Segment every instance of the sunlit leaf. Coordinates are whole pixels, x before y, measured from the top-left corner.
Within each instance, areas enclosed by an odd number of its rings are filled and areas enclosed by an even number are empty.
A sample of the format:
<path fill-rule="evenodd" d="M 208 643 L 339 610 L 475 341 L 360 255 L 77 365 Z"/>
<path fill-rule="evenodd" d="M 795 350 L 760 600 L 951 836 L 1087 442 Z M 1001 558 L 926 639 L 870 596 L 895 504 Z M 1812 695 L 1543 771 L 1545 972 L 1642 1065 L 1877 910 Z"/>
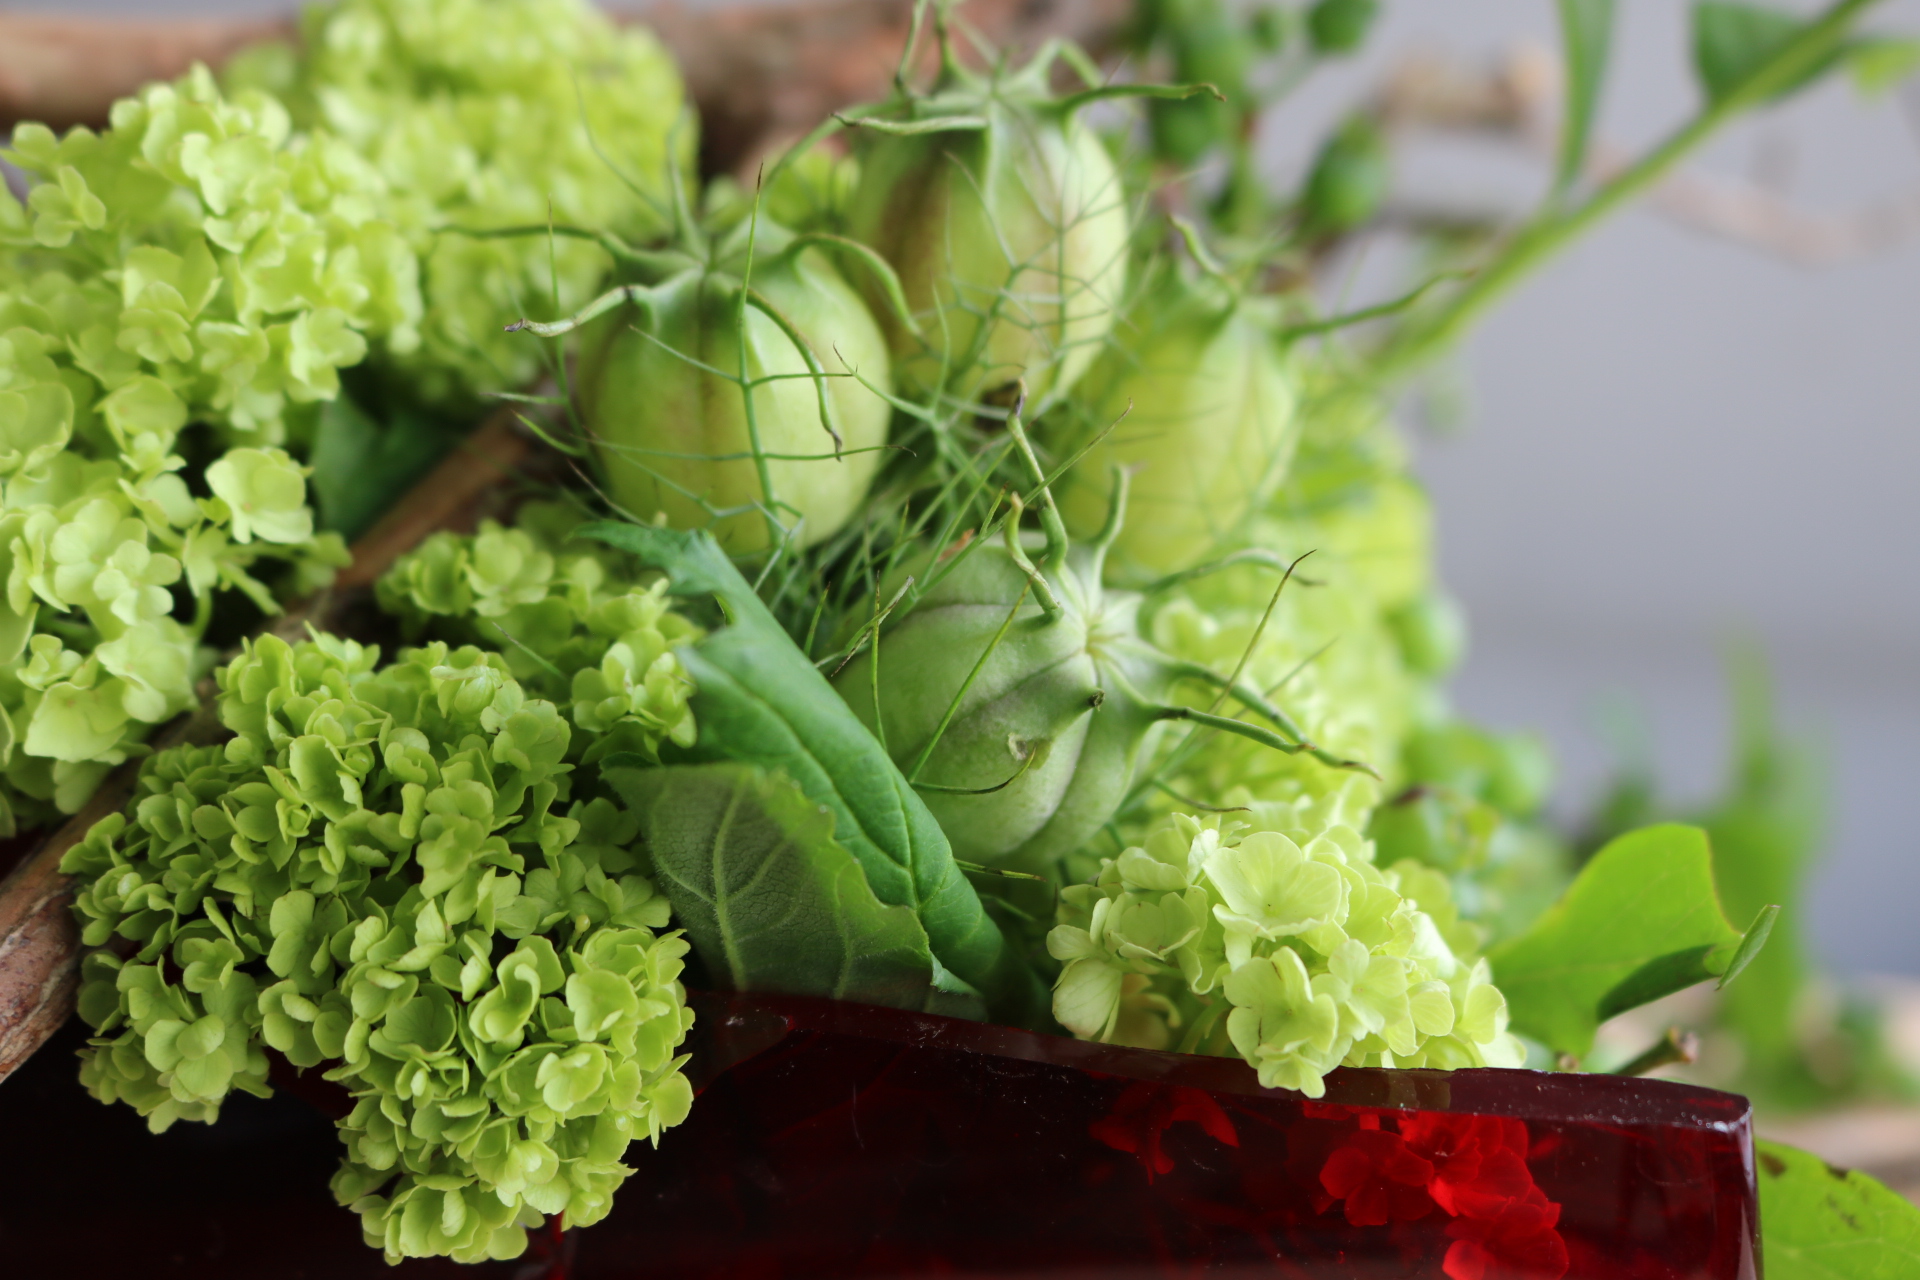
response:
<path fill-rule="evenodd" d="M 1714 886 L 1712 853 L 1705 833 L 1696 827 L 1663 824 L 1622 835 L 1597 853 L 1562 897 L 1526 933 L 1494 949 L 1489 956 L 1498 983 L 1508 999 L 1514 1029 L 1564 1053 L 1585 1056 L 1599 1024 L 1624 1011 L 1724 973 L 1741 946 L 1743 935 L 1724 915 Z"/>

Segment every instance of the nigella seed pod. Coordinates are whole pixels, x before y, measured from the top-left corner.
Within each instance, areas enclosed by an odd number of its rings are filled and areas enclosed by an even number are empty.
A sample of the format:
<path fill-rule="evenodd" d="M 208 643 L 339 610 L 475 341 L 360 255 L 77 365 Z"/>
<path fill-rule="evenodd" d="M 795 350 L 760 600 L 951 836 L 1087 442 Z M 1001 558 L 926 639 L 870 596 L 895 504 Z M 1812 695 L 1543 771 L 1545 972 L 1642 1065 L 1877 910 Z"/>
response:
<path fill-rule="evenodd" d="M 901 624 L 881 636 L 878 706 L 870 650 L 850 663 L 834 683 L 861 719 L 878 732 L 947 833 L 958 858 L 988 866 L 1038 871 L 1080 844 L 1111 816 L 1132 776 L 1136 757 L 1156 724 L 1139 690 L 1163 684 L 1137 631 L 1138 595 L 1101 589 L 1097 557 L 1075 556 L 1049 576 L 1055 606 L 1038 597 L 1021 563 L 1025 550 L 982 545 L 930 590 Z"/>
<path fill-rule="evenodd" d="M 1186 96 L 1205 88 L 1166 90 L 1143 86 L 1093 86 L 1085 93 L 1055 99 L 1048 83 L 1053 64 L 1061 56 L 1086 73 L 1085 57 L 1056 46 L 1020 70 L 974 75 L 947 56 L 939 83 L 929 96 L 902 89 L 891 102 L 847 116 L 862 132 L 859 181 L 848 216 L 852 236 L 874 248 L 896 268 L 920 333 L 886 319 L 902 384 L 974 397 L 1024 379 L 1037 403 L 1065 392 L 1092 362 L 1113 323 L 1125 283 L 1130 222 L 1122 182 L 1100 139 L 1077 117 L 1080 108 L 1096 98 L 1127 95 Z"/>
<path fill-rule="evenodd" d="M 1169 271 L 1118 326 L 1113 344 L 1081 384 L 1081 395 L 1048 426 L 1059 457 L 1080 456 L 1062 488 L 1060 502 L 1071 532 L 1084 537 L 1099 527 L 1107 512 L 1107 477 L 1115 466 L 1132 473 L 1129 519 L 1115 547 L 1126 560 L 1159 575 L 1191 567 L 1234 534 L 1283 480 L 1299 434 L 1294 379 L 1281 348 L 1279 302 L 1272 297 L 1246 296 L 1211 275 L 1194 281 Z"/>
<path fill-rule="evenodd" d="M 638 519 L 664 518 L 675 528 L 708 528 L 731 553 L 753 553 L 782 542 L 805 548 L 835 533 L 859 506 L 878 468 L 889 425 L 890 356 L 874 316 L 823 251 L 830 242 L 882 277 L 881 295 L 898 292 L 889 269 L 868 251 L 823 235 L 798 236 L 760 219 L 736 227 L 711 251 L 698 235 L 684 235 L 691 252 L 623 254 L 635 282 L 616 288 L 567 321 L 519 326 L 551 337 L 589 324 L 575 378 L 579 404 L 613 499 Z"/>
<path fill-rule="evenodd" d="M 1017 534 L 1018 502 L 1001 541 L 972 544 L 944 556 L 926 555 L 915 572 L 928 586 L 905 615 L 842 667 L 834 686 L 885 746 L 945 829 L 957 858 L 992 868 L 1044 874 L 1090 839 L 1118 810 L 1158 727 L 1171 719 L 1198 722 L 1290 752 L 1306 751 L 1335 767 L 1361 767 L 1322 753 L 1258 693 L 1202 666 L 1162 654 L 1141 636 L 1137 619 L 1144 596 L 1102 586 L 1103 561 L 1124 523 L 1126 473 L 1117 471 L 1110 518 L 1095 540 L 1072 547 L 1049 495 L 1041 509 L 1043 536 L 1034 546 Z M 1183 679 L 1214 687 L 1264 718 L 1273 729 L 1166 702 L 1169 689 Z M 1038 477 L 1017 411 L 1008 423 Z"/>

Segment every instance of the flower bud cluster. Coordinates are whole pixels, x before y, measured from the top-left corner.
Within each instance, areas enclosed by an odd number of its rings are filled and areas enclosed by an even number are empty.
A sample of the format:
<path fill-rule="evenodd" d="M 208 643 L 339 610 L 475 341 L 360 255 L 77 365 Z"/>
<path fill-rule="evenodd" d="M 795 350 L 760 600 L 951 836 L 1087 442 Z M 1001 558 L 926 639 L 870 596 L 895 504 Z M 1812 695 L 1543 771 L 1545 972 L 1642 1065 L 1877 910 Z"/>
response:
<path fill-rule="evenodd" d="M 1353 780 L 1319 801 L 1256 806 L 1250 823 L 1174 815 L 1155 826 L 1143 843 L 1103 862 L 1096 882 L 1063 890 L 1060 925 L 1047 937 L 1050 954 L 1066 964 L 1055 987 L 1055 1017 L 1081 1038 L 1165 1048 L 1184 1030 L 1183 1048 L 1237 1053 L 1257 1069 L 1261 1084 L 1322 1096 L 1324 1074 L 1339 1065 L 1403 1067 L 1518 1066 L 1524 1051 L 1507 1030 L 1506 1003 L 1476 951 L 1479 931 L 1460 921 L 1442 875 L 1410 862 L 1382 871 L 1354 825 L 1370 803 L 1371 785 Z"/>
<path fill-rule="evenodd" d="M 562 706 L 579 731 L 578 750 L 588 764 L 618 750 L 656 756 L 662 741 L 692 745 L 695 725 L 688 705 L 694 686 L 672 649 L 699 636 L 698 628 L 671 609 L 664 577 L 641 587 L 630 562 L 600 545 L 566 540 L 577 517 L 559 505 L 531 504 L 520 509 L 517 527 L 506 528 L 487 520 L 475 536 L 437 533 L 395 565 L 376 587 L 381 607 L 400 618 L 408 633 L 500 650 L 512 675 L 529 689 Z"/>
<path fill-rule="evenodd" d="M 83 1056 L 82 1079 L 98 1098 L 134 1105 L 157 1131 L 180 1119 L 213 1120 L 230 1090 L 267 1093 L 268 1048 L 347 1087 L 357 1101 L 340 1126 L 347 1153 L 333 1187 L 389 1258 L 444 1255 L 467 1261 L 514 1256 L 544 1214 L 581 1226 L 603 1217 L 628 1169 L 618 1162 L 631 1138 L 657 1136 L 684 1117 L 693 1097 L 675 1052 L 692 1020 L 677 979 L 687 944 L 664 929 L 670 909 L 647 877 L 635 819 L 570 761 L 573 733 L 555 705 L 529 696 L 498 655 L 430 643 L 377 670 L 378 650 L 322 635 L 294 646 L 266 636 L 219 673 L 221 719 L 234 736 L 222 745 L 172 748 L 149 761 L 130 812 L 100 821 L 62 864 L 82 881 L 76 904 L 86 924 L 81 1013 L 97 1032 Z"/>
<path fill-rule="evenodd" d="M 502 330 L 516 316 L 554 317 L 578 309 L 597 292 L 612 262 L 593 241 L 541 235 L 492 240 L 446 232 L 560 224 L 611 232 L 632 243 L 647 243 L 666 230 L 669 154 L 686 166 L 696 141 L 691 123 L 673 134 L 684 107 L 679 73 L 661 44 L 644 28 L 617 27 L 586 0 L 342 0 L 308 7 L 299 48 L 272 45 L 246 53 L 223 73 L 229 83 L 267 87 L 285 98 L 297 126 L 335 135 L 379 174 L 387 191 L 381 208 L 418 254 L 425 311 L 418 350 L 390 349 L 411 393 L 436 401 L 464 401 L 479 389 L 518 388 L 540 373 L 541 347 Z"/>

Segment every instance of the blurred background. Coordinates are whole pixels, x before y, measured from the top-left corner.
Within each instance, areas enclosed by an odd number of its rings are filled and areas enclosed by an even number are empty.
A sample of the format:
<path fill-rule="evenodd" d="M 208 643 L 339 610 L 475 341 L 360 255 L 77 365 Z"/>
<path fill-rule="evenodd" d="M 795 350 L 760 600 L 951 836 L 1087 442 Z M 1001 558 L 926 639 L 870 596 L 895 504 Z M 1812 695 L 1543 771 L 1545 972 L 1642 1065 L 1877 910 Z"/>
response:
<path fill-rule="evenodd" d="M 1816 955 L 1835 975 L 1859 979 L 1920 975 L 1920 568 L 1920 80 L 1870 103 L 1838 78 L 1728 131 L 1690 171 L 1752 207 L 1790 215 L 1763 243 L 1708 228 L 1677 199 L 1657 199 L 1609 222 L 1499 307 L 1450 366 L 1407 406 L 1438 513 L 1444 575 L 1472 618 L 1472 653 L 1455 689 L 1462 710 L 1496 727 L 1537 729 L 1561 763 L 1555 808 L 1570 820 L 1590 808 L 1625 755 L 1643 750 L 1669 801 L 1683 807 L 1715 792 L 1730 765 L 1730 712 L 1724 661 L 1730 643 L 1756 640 L 1772 664 L 1785 725 L 1826 759 L 1832 800 L 1828 841 L 1803 922 Z M 1418 53 L 1469 68 L 1502 63 L 1523 80 L 1555 42 L 1555 9 L 1548 0 L 1389 0 L 1365 52 L 1322 73 L 1266 123 L 1260 145 L 1275 177 L 1296 181 L 1332 123 Z M 1624 6 L 1598 132 L 1604 141 L 1637 150 L 1670 128 L 1694 103 L 1683 0 L 1638 0 Z M 1413 136 L 1398 155 L 1395 204 L 1432 213 L 1520 213 L 1545 185 L 1549 163 L 1516 144 Z M 277 15 L 298 8 L 285 0 L 0 0 L 0 11 L 132 17 Z M 1343 261 L 1333 288 L 1358 298 L 1401 280 L 1389 243 Z M 1920 32 L 1920 0 L 1891 0 L 1872 25 Z"/>

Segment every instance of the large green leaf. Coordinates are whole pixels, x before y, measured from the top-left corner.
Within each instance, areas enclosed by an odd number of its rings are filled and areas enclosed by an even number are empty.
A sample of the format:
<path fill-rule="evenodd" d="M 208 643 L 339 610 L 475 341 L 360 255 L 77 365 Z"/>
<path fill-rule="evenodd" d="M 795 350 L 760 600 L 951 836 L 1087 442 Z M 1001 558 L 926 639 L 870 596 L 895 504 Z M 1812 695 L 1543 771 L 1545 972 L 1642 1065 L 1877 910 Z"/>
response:
<path fill-rule="evenodd" d="M 1764 1268 L 1767 1280 L 1907 1280 L 1920 1274 L 1920 1208 L 1864 1173 L 1837 1169 L 1809 1153 L 1776 1143 L 1756 1141 Z"/>
<path fill-rule="evenodd" d="M 1609 55 L 1614 19 L 1614 0 L 1559 0 L 1563 50 L 1566 67 L 1566 89 L 1556 186 L 1563 191 L 1576 180 L 1584 164 Z"/>
<path fill-rule="evenodd" d="M 699 730 L 697 743 L 684 757 L 690 763 L 736 760 L 790 777 L 807 797 L 833 815 L 833 836 L 859 863 L 880 902 L 912 909 L 925 929 L 933 954 L 946 969 L 983 994 L 997 1020 L 1036 1026 L 1046 1021 L 1047 996 L 1036 975 L 1010 944 L 956 864 L 944 832 L 888 755 L 781 627 L 709 533 L 609 522 L 584 526 L 580 531 L 667 573 L 673 595 L 715 597 L 728 623 L 678 652 L 697 690 L 691 703 Z"/>
<path fill-rule="evenodd" d="M 1560 1052 L 1583 1056 L 1590 1051 L 1597 1026 L 1612 1016 L 1699 982 L 1726 974 L 1737 956 L 1749 961 L 1773 916 L 1764 912 L 1749 941 L 1727 921 L 1715 891 L 1712 856 L 1705 832 L 1690 826 L 1660 825 L 1621 835 L 1595 854 L 1563 896 L 1527 932 L 1495 948 L 1489 955 L 1495 978 L 1507 998 L 1514 1028 Z"/>
<path fill-rule="evenodd" d="M 608 767 L 603 774 L 638 813 L 660 885 L 712 978 L 729 989 L 784 992 L 981 1017 L 979 996 L 956 981 L 932 957 L 925 931 L 909 907 L 884 905 L 875 897 L 860 864 L 833 837 L 833 817 L 788 779 L 750 764 L 724 763 L 646 768 Z"/>

